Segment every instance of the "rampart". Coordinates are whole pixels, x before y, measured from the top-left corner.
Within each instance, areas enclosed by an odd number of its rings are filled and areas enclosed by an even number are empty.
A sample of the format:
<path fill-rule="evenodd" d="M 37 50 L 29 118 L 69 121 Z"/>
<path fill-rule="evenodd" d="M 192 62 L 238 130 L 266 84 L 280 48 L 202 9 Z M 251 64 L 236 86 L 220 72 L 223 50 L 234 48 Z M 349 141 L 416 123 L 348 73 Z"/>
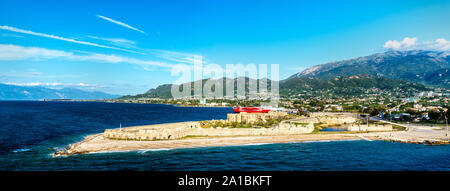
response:
<path fill-rule="evenodd" d="M 313 123 L 304 124 L 300 124 L 289 121 L 283 121 L 275 127 L 266 128 L 262 127 L 258 128 L 223 128 L 219 127 L 215 128 L 202 128 L 199 122 L 186 122 L 155 125 L 135 127 L 114 129 L 106 129 L 103 136 L 110 139 L 125 140 L 139 140 L 143 141 L 154 140 L 163 140 L 178 139 L 190 136 L 194 137 L 213 136 L 247 136 L 270 135 L 285 135 L 311 133 L 314 129 Z M 251 113 L 229 114 L 226 122 L 254 123 L 261 120 L 264 121 L 270 118 L 278 118 L 286 116 L 288 114 L 281 112 L 271 112 L 266 114 L 256 113 Z"/>
<path fill-rule="evenodd" d="M 114 129 L 106 129 L 103 136 L 110 139 L 127 140 L 139 140 L 143 141 L 154 140 L 164 140 L 179 139 L 190 136 L 192 137 L 217 136 L 250 136 L 273 135 L 283 135 L 304 134 L 314 132 L 314 123 L 335 124 L 345 125 L 349 131 L 392 131 L 392 125 L 387 124 L 383 125 L 376 124 L 362 125 L 354 124 L 357 120 L 354 116 L 346 114 L 339 114 L 321 113 L 317 114 L 313 113 L 310 117 L 299 118 L 290 120 L 285 120 L 273 127 L 266 128 L 262 127 L 244 128 L 211 127 L 202 129 L 201 122 L 185 122 L 133 127 Z M 216 122 L 229 123 L 235 122 L 252 124 L 259 122 L 265 122 L 269 119 L 281 119 L 287 115 L 287 113 L 281 112 L 271 112 L 267 113 L 250 113 L 228 114 L 226 120 L 215 120 Z"/>
<path fill-rule="evenodd" d="M 252 123 L 256 123 L 260 121 L 265 122 L 269 119 L 278 118 L 285 117 L 283 116 L 289 115 L 285 112 L 279 112 L 259 113 L 248 113 L 242 112 L 244 113 L 233 113 L 227 114 L 227 122 L 249 123 L 252 124 Z"/>

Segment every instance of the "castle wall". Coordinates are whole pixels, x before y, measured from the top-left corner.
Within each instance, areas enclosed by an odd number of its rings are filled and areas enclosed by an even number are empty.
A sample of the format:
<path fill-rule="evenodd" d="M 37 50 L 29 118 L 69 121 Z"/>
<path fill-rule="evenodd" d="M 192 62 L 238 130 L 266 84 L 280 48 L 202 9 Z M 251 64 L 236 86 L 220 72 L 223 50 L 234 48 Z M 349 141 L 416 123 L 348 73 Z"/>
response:
<path fill-rule="evenodd" d="M 299 126 L 285 124 L 281 124 L 275 128 L 193 128 L 188 134 L 191 136 L 247 136 L 270 135 L 285 135 L 300 134 L 311 133 L 314 129 L 313 124 L 309 124 L 305 126 L 297 125 Z"/>
<path fill-rule="evenodd" d="M 279 112 L 259 113 L 248 113 L 242 112 L 244 113 L 233 113 L 227 114 L 227 122 L 247 123 L 251 123 L 250 124 L 259 122 L 260 121 L 264 121 L 268 119 L 275 118 L 280 118 L 285 116 L 288 115 L 286 112 Z"/>
<path fill-rule="evenodd" d="M 269 128 L 202 128 L 199 122 L 188 122 L 164 124 L 116 129 L 107 129 L 104 133 L 104 137 L 112 139 L 127 140 L 163 140 L 178 139 L 189 136 L 250 136 L 273 135 L 289 135 L 310 133 L 314 131 L 314 123 L 335 124 L 346 124 L 348 127 L 348 131 L 392 131 L 392 125 L 385 125 L 369 124 L 369 126 L 365 125 L 359 125 L 353 124 L 356 120 L 356 118 L 350 115 L 340 114 L 318 113 L 320 114 L 311 114 L 315 117 L 302 118 L 291 120 L 284 120 L 275 127 Z M 217 120 L 219 121 L 228 123 L 232 122 L 245 123 L 250 123 L 250 124 L 271 119 L 281 118 L 288 114 L 284 112 L 271 112 L 267 113 L 251 113 L 227 114 L 227 120 Z"/>
<path fill-rule="evenodd" d="M 194 122 L 178 123 L 136 127 L 117 129 L 106 129 L 103 136 L 110 139 L 129 140 L 140 140 L 144 141 L 149 140 L 162 140 L 179 139 L 188 136 L 239 136 L 274 135 L 285 135 L 309 133 L 313 131 L 314 127 L 312 123 L 305 125 L 300 125 L 292 123 L 289 121 L 280 123 L 277 127 L 273 128 L 201 128 L 200 122 Z M 253 123 L 271 118 L 276 118 L 285 116 L 287 114 L 283 112 L 272 112 L 268 113 L 251 113 L 229 114 L 226 122 Z"/>

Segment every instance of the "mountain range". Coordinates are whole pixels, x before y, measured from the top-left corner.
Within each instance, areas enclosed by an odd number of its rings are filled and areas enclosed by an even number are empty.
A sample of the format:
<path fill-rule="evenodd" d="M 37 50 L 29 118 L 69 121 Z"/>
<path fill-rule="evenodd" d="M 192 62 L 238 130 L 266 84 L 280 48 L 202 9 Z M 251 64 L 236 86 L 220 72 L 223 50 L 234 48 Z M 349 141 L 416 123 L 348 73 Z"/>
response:
<path fill-rule="evenodd" d="M 373 76 L 377 76 L 395 79 L 400 79 L 413 82 L 417 82 L 429 86 L 450 88 L 450 76 L 449 72 L 450 66 L 450 53 L 447 51 L 434 51 L 412 50 L 410 51 L 390 51 L 357 58 L 313 66 L 288 78 L 293 78 L 298 77 L 302 78 L 307 77 L 313 77 L 323 79 L 329 79 L 341 76 L 347 76 L 364 74 Z"/>
<path fill-rule="evenodd" d="M 121 97 L 118 95 L 113 95 L 98 91 L 92 92 L 84 91 L 79 89 L 71 88 L 53 89 L 37 86 L 19 86 L 3 84 L 0 84 L 0 100 L 29 100 L 52 99 L 75 99 L 79 100 L 96 99 L 111 99 Z"/>
<path fill-rule="evenodd" d="M 286 97 L 295 96 L 299 94 L 314 96 L 334 95 L 343 96 L 354 96 L 369 93 L 367 92 L 378 93 L 386 91 L 394 90 L 403 94 L 413 93 L 421 91 L 425 91 L 430 90 L 421 84 L 398 79 L 392 79 L 383 77 L 366 75 L 355 75 L 351 76 L 344 76 L 326 80 L 318 78 L 308 77 L 295 77 L 280 81 L 279 84 L 279 92 L 281 96 Z M 149 90 L 146 93 L 133 96 L 123 96 L 122 99 L 145 98 L 156 98 L 167 99 L 172 98 L 171 92 L 172 84 L 165 84 Z M 245 90 L 246 96 L 249 93 L 248 84 L 254 83 L 259 92 L 259 80 L 245 78 L 246 87 Z M 234 88 L 236 93 L 238 77 L 234 79 L 228 79 L 235 83 Z M 220 78 L 222 79 L 212 80 L 212 82 L 222 80 L 225 87 L 227 78 Z M 194 82 L 191 82 L 191 95 L 194 95 Z M 270 81 L 268 79 L 268 91 L 271 92 Z M 208 79 L 204 79 L 202 82 L 203 86 Z M 226 87 L 223 88 L 224 95 L 226 95 Z M 214 85 L 211 89 L 214 90 Z"/>
<path fill-rule="evenodd" d="M 312 95 L 318 95 L 323 94 L 332 95 L 349 96 L 366 93 L 373 90 L 389 92 L 390 91 L 396 91 L 401 93 L 411 93 L 430 90 L 429 88 L 435 87 L 450 88 L 450 53 L 442 51 L 434 51 L 413 50 L 409 51 L 390 51 L 357 58 L 323 64 L 314 66 L 280 81 L 280 95 L 285 97 L 302 94 L 306 92 L 313 92 Z M 149 90 L 145 93 L 134 96 L 125 96 L 121 98 L 172 98 L 171 93 L 172 84 L 165 84 Z M 247 84 L 257 80 L 245 78 Z M 270 88 L 270 79 L 269 81 L 269 90 Z"/>

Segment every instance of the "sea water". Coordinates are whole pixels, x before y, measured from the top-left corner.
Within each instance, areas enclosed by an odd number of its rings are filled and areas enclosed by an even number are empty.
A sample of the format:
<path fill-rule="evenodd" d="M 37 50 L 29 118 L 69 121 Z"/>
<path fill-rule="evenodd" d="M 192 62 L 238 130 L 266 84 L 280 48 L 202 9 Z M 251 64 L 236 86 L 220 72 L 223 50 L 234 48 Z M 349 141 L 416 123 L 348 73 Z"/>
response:
<path fill-rule="evenodd" d="M 1 101 L 0 106 L 0 171 L 9 170 L 184 170 L 325 170 L 450 170 L 450 146 L 427 146 L 423 145 L 360 140 L 346 141 L 316 141 L 299 143 L 265 144 L 266 143 L 237 146 L 179 149 L 153 149 L 123 152 L 106 152 L 51 158 L 52 148 L 61 148 L 81 140 L 87 135 L 102 132 L 106 129 L 118 128 L 120 123 L 125 127 L 129 126 L 188 121 L 219 119 L 225 119 L 227 113 L 233 113 L 232 108 L 178 107 L 169 105 L 90 102 L 51 102 L 29 101 Z"/>

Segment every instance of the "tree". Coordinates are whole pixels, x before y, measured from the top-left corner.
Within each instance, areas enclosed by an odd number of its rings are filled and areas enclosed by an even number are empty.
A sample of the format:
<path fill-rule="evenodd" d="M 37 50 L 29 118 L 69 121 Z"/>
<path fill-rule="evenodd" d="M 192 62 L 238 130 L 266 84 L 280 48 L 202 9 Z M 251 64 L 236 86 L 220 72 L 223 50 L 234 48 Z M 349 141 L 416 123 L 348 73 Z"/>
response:
<path fill-rule="evenodd" d="M 431 120 L 435 120 L 436 122 L 440 120 L 443 116 L 443 113 L 440 111 L 432 111 L 428 113 L 428 115 Z"/>
<path fill-rule="evenodd" d="M 364 113 L 368 113 L 372 116 L 376 116 L 377 115 L 381 112 L 385 112 L 385 109 L 384 108 L 371 106 L 372 107 L 368 107 L 363 110 Z"/>

